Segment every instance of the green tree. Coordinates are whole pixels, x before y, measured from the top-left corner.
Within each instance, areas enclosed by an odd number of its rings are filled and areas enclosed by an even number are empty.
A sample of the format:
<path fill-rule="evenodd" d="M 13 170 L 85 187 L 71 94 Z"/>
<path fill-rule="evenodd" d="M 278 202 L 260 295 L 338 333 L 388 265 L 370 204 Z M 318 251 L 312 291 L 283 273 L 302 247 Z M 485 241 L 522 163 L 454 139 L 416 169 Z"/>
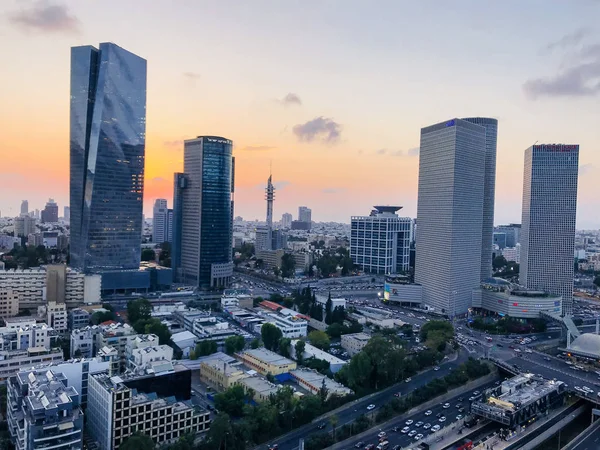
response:
<path fill-rule="evenodd" d="M 280 268 L 276 266 L 273 267 L 273 272 L 276 278 L 278 278 L 280 276 L 281 272 Z"/>
<path fill-rule="evenodd" d="M 313 330 L 308 335 L 308 339 L 310 344 L 322 350 L 328 350 L 330 346 L 330 341 L 329 336 L 325 332 L 317 330 Z"/>
<path fill-rule="evenodd" d="M 148 299 L 142 298 L 138 299 L 132 300 L 127 303 L 127 316 L 130 323 L 133 324 L 140 320 L 145 320 L 151 318 L 152 306 Z"/>
<path fill-rule="evenodd" d="M 290 353 L 291 339 L 289 338 L 281 337 L 278 343 L 279 353 L 283 356 L 288 358 L 290 357 Z"/>
<path fill-rule="evenodd" d="M 279 340 L 282 336 L 281 330 L 274 325 L 270 323 L 264 323 L 261 328 L 261 335 L 263 343 L 266 349 L 276 351 Z"/>
<path fill-rule="evenodd" d="M 140 433 L 136 432 L 131 435 L 123 441 L 123 443 L 118 447 L 122 450 L 149 450 L 155 448 L 155 444 L 151 438 L 147 435 Z"/>
<path fill-rule="evenodd" d="M 327 327 L 326 332 L 331 338 L 339 338 L 342 334 L 342 332 L 344 328 L 344 326 L 339 323 L 333 323 Z"/>
<path fill-rule="evenodd" d="M 325 307 L 325 323 L 329 325 L 333 322 L 333 319 L 332 314 L 333 310 L 332 305 L 333 305 L 331 297 L 331 292 L 329 292 Z"/>
<path fill-rule="evenodd" d="M 293 278 L 295 271 L 295 259 L 293 255 L 289 253 L 285 253 L 282 257 L 281 269 L 281 273 L 283 278 Z"/>
<path fill-rule="evenodd" d="M 257 338 L 255 338 L 251 341 L 250 346 L 252 349 L 256 349 L 260 347 L 260 340 Z"/>
<path fill-rule="evenodd" d="M 169 344 L 171 338 L 171 334 L 167 326 L 162 323 L 159 319 L 155 318 L 151 318 L 147 319 L 141 319 L 137 321 L 133 324 L 133 327 L 136 332 L 140 334 L 155 334 L 159 339 L 159 345 L 165 345 Z"/>
<path fill-rule="evenodd" d="M 154 261 L 156 257 L 156 255 L 153 249 L 149 248 L 143 248 L 141 254 L 141 261 Z"/>
<path fill-rule="evenodd" d="M 243 336 L 235 335 L 237 336 L 231 336 L 225 339 L 225 350 L 227 354 L 231 355 L 235 353 L 243 350 L 245 346 L 245 341 Z"/>
<path fill-rule="evenodd" d="M 207 356 L 211 354 L 216 353 L 218 348 L 216 341 L 206 340 L 201 340 L 196 346 L 194 352 L 196 357 Z"/>
<path fill-rule="evenodd" d="M 235 417 L 241 417 L 243 413 L 243 409 L 245 402 L 249 399 L 245 392 L 244 387 L 240 385 L 236 385 L 229 388 L 223 392 L 218 394 L 214 397 L 215 401 L 215 405 L 218 410 Z"/>
<path fill-rule="evenodd" d="M 295 344 L 295 348 L 296 358 L 298 365 L 302 365 L 303 361 L 303 356 L 305 349 L 305 343 L 303 340 L 299 339 Z"/>

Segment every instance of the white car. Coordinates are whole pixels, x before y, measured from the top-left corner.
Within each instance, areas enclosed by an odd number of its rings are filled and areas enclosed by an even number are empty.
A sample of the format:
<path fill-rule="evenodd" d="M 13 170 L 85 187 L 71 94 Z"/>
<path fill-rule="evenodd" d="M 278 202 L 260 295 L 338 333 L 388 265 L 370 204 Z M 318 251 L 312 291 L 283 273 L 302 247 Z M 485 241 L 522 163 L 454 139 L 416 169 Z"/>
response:
<path fill-rule="evenodd" d="M 438 366 L 436 366 L 432 369 L 435 371 L 439 371 L 440 369 L 440 367 Z"/>
<path fill-rule="evenodd" d="M 412 437 L 416 435 L 417 433 L 417 431 L 415 430 L 413 430 L 409 432 L 408 435 L 410 437 Z"/>
<path fill-rule="evenodd" d="M 408 420 L 404 423 L 408 426 L 412 425 L 413 424 L 413 420 L 411 419 Z"/>
<path fill-rule="evenodd" d="M 428 416 L 432 414 L 432 411 L 431 410 L 427 410 L 425 413 L 426 416 Z"/>
<path fill-rule="evenodd" d="M 382 431 L 378 434 L 378 438 L 382 438 L 386 436 L 387 436 L 386 432 Z"/>
<path fill-rule="evenodd" d="M 409 427 L 404 427 L 401 431 L 401 433 L 405 434 L 409 432 L 410 428 L 409 430 Z"/>
<path fill-rule="evenodd" d="M 414 437 L 415 441 L 421 440 L 423 438 L 423 434 L 418 434 Z"/>
<path fill-rule="evenodd" d="M 440 430 L 440 426 L 438 425 L 433 425 L 435 426 L 431 427 L 431 431 L 435 433 L 436 432 Z"/>
<path fill-rule="evenodd" d="M 420 427 L 424 424 L 423 423 L 422 421 L 418 421 L 415 425 L 415 427 L 419 428 Z"/>
<path fill-rule="evenodd" d="M 450 404 L 449 403 L 445 403 L 443 406 L 444 409 L 446 409 L 450 408 Z"/>
<path fill-rule="evenodd" d="M 444 416 L 443 416 L 439 418 L 439 422 L 442 423 L 444 423 L 446 421 L 446 417 Z"/>
<path fill-rule="evenodd" d="M 427 429 L 431 428 L 431 424 L 430 423 L 426 423 L 423 425 L 423 429 L 427 430 Z"/>
<path fill-rule="evenodd" d="M 375 409 L 376 406 L 373 404 L 371 404 L 367 406 L 367 410 L 371 411 L 371 410 Z"/>
<path fill-rule="evenodd" d="M 459 415 L 456 416 L 456 420 L 460 420 L 464 417 L 463 416 L 459 414 Z"/>

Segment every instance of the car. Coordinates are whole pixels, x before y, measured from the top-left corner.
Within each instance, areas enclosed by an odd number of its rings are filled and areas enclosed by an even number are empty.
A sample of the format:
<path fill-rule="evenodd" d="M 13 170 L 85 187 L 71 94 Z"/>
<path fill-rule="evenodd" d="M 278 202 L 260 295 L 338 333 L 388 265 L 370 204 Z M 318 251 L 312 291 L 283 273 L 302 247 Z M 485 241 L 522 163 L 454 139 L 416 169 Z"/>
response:
<path fill-rule="evenodd" d="M 445 403 L 444 405 L 443 403 L 443 408 L 446 409 L 450 408 L 450 404 L 449 403 Z"/>
<path fill-rule="evenodd" d="M 376 448 L 375 444 L 369 444 L 363 449 L 366 450 L 375 450 Z"/>
<path fill-rule="evenodd" d="M 419 421 L 415 423 L 415 427 L 419 428 L 420 427 L 424 424 L 423 423 L 422 421 Z"/>
<path fill-rule="evenodd" d="M 358 448 L 360 448 L 364 446 L 366 444 L 362 441 L 360 441 L 353 447 Z"/>
<path fill-rule="evenodd" d="M 547 361 L 551 361 L 551 358 L 549 357 L 544 357 L 544 360 Z"/>
<path fill-rule="evenodd" d="M 387 433 L 383 431 L 382 430 L 379 434 L 378 432 L 378 438 L 380 438 L 380 439 L 387 436 Z"/>
<path fill-rule="evenodd" d="M 423 425 L 423 429 L 427 429 L 426 430 L 430 428 L 431 428 L 431 424 L 430 423 L 426 423 Z"/>
<path fill-rule="evenodd" d="M 435 432 L 439 431 L 441 427 L 439 426 L 441 425 L 435 425 L 431 427 L 431 432 L 435 433 Z"/>
<path fill-rule="evenodd" d="M 431 410 L 427 410 L 425 413 L 426 416 L 428 416 L 432 414 L 432 411 Z"/>
<path fill-rule="evenodd" d="M 463 416 L 459 414 L 459 415 L 456 416 L 456 420 L 460 420 L 464 417 Z"/>
<path fill-rule="evenodd" d="M 475 400 L 475 397 L 469 397 L 469 399 L 468 400 L 472 402 L 473 401 Z"/>
<path fill-rule="evenodd" d="M 416 435 L 417 433 L 417 431 L 415 430 L 411 430 L 408 434 L 409 437 L 412 437 Z"/>
<path fill-rule="evenodd" d="M 498 346 L 496 347 L 503 347 L 503 345 L 499 343 L 495 344 Z"/>
<path fill-rule="evenodd" d="M 404 380 L 406 384 L 407 383 L 408 383 L 412 381 L 412 378 L 410 377 Z"/>
<path fill-rule="evenodd" d="M 401 433 L 405 434 L 409 432 L 410 430 L 410 428 L 408 427 L 404 427 L 401 431 Z"/>
<path fill-rule="evenodd" d="M 325 428 L 328 425 L 324 422 L 322 422 L 318 425 L 318 429 L 320 429 L 320 430 Z"/>
<path fill-rule="evenodd" d="M 440 367 L 438 366 L 436 366 L 432 369 L 435 371 L 439 371 L 440 369 Z"/>
<path fill-rule="evenodd" d="M 422 439 L 423 438 L 423 434 L 418 434 L 414 437 L 415 441 L 418 441 Z"/>
<path fill-rule="evenodd" d="M 268 445 L 269 450 L 277 450 L 279 449 L 278 444 Z"/>
<path fill-rule="evenodd" d="M 478 391 L 474 391 L 473 394 L 475 396 L 479 395 L 481 393 Z"/>
<path fill-rule="evenodd" d="M 395 397 L 400 397 L 401 395 L 401 393 L 399 392 L 397 392 L 395 393 L 394 394 Z"/>
<path fill-rule="evenodd" d="M 454 406 L 458 409 L 462 407 L 461 403 L 458 403 Z"/>
<path fill-rule="evenodd" d="M 408 426 L 412 425 L 413 424 L 413 420 L 411 419 L 408 420 L 404 423 Z"/>
<path fill-rule="evenodd" d="M 373 404 L 369 404 L 371 405 L 368 405 L 366 409 L 369 411 L 373 410 L 373 408 L 374 410 L 376 406 Z"/>
<path fill-rule="evenodd" d="M 446 421 L 446 417 L 444 416 L 443 416 L 439 418 L 439 422 L 442 423 L 444 423 Z"/>
<path fill-rule="evenodd" d="M 548 334 L 547 339 L 552 339 L 552 337 L 553 336 L 549 335 Z"/>

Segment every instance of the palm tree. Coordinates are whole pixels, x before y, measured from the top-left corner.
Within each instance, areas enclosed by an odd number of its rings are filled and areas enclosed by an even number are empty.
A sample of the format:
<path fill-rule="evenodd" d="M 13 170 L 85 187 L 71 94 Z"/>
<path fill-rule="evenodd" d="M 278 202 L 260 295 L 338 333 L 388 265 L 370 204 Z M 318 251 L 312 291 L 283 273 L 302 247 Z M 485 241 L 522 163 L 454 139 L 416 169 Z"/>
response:
<path fill-rule="evenodd" d="M 337 426 L 339 422 L 339 418 L 335 414 L 329 417 L 329 423 L 331 424 L 333 432 L 333 439 L 335 443 L 336 436 L 335 438 L 336 430 L 336 426 Z"/>

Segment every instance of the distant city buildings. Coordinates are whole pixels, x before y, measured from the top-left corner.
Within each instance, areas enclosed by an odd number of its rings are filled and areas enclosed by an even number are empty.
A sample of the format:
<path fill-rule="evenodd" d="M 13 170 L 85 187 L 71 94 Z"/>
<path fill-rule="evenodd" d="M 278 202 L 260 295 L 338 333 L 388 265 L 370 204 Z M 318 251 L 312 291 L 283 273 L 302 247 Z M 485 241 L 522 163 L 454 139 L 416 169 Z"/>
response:
<path fill-rule="evenodd" d="M 513 248 L 520 243 L 521 224 L 510 224 L 508 225 L 501 225 L 494 228 L 494 233 L 501 233 L 505 235 L 505 247 Z"/>
<path fill-rule="evenodd" d="M 29 207 L 28 200 L 22 200 L 20 208 L 20 214 L 23 215 L 29 215 Z"/>
<path fill-rule="evenodd" d="M 66 221 L 69 221 L 70 217 L 70 207 L 68 206 L 64 206 L 63 209 L 63 216 Z"/>
<path fill-rule="evenodd" d="M 27 237 L 31 234 L 34 234 L 36 230 L 36 219 L 31 217 L 28 215 L 22 215 L 15 218 L 14 221 L 14 235 L 20 237 Z"/>
<path fill-rule="evenodd" d="M 293 217 L 292 214 L 288 213 L 283 213 L 285 214 L 282 214 L 281 224 L 281 228 L 286 229 L 290 229 L 292 224 Z"/>
<path fill-rule="evenodd" d="M 400 217 L 395 213 L 403 207 L 389 206 L 376 206 L 369 216 L 352 216 L 351 224 L 350 255 L 354 263 L 364 271 L 370 273 L 382 274 L 403 273 L 409 271 L 410 246 L 412 231 L 412 219 Z"/>
<path fill-rule="evenodd" d="M 572 315 L 574 265 L 573 261 L 575 233 L 578 175 L 579 145 L 555 144 L 543 144 L 532 146 L 525 150 L 520 263 L 519 283 L 529 289 L 543 290 L 562 297 L 562 314 Z"/>
<path fill-rule="evenodd" d="M 88 272 L 100 272 L 129 269 L 138 269 L 140 265 L 145 154 L 146 111 L 146 60 L 112 43 L 101 43 L 99 49 L 89 46 L 72 47 L 71 52 L 70 162 L 70 230 L 71 234 L 70 261 L 72 267 Z"/>
<path fill-rule="evenodd" d="M 310 208 L 304 206 L 300 206 L 299 209 L 298 216 L 298 220 L 302 222 L 306 222 L 310 223 L 311 221 L 311 216 L 312 212 Z"/>
<path fill-rule="evenodd" d="M 234 162 L 232 155 L 232 141 L 221 137 L 211 136 L 200 136 L 184 142 L 184 173 L 175 173 L 173 224 L 172 264 L 174 276 L 177 281 L 203 288 L 212 288 L 225 287 L 230 283 L 233 272 L 232 251 L 233 214 Z"/>
<path fill-rule="evenodd" d="M 471 304 L 473 290 L 479 287 L 483 270 L 482 265 L 482 254 L 486 253 L 482 248 L 485 233 L 491 259 L 492 243 L 492 225 L 489 221 L 489 214 L 493 215 L 493 197 L 490 206 L 488 201 L 484 201 L 485 193 L 494 191 L 484 185 L 493 182 L 491 174 L 486 175 L 486 154 L 488 145 L 491 151 L 491 138 L 486 138 L 488 127 L 465 120 L 453 119 L 421 129 L 417 222 L 418 220 L 418 235 L 416 242 L 415 282 L 422 286 L 423 303 L 437 312 L 449 316 L 466 313 Z M 486 224 L 484 233 L 484 205 L 486 205 Z"/>
<path fill-rule="evenodd" d="M 58 206 L 53 199 L 49 199 L 41 213 L 41 219 L 42 223 L 58 223 Z"/>
<path fill-rule="evenodd" d="M 154 244 L 161 244 L 169 241 L 169 211 L 166 199 L 156 199 L 153 208 L 153 217 L 152 240 Z"/>

